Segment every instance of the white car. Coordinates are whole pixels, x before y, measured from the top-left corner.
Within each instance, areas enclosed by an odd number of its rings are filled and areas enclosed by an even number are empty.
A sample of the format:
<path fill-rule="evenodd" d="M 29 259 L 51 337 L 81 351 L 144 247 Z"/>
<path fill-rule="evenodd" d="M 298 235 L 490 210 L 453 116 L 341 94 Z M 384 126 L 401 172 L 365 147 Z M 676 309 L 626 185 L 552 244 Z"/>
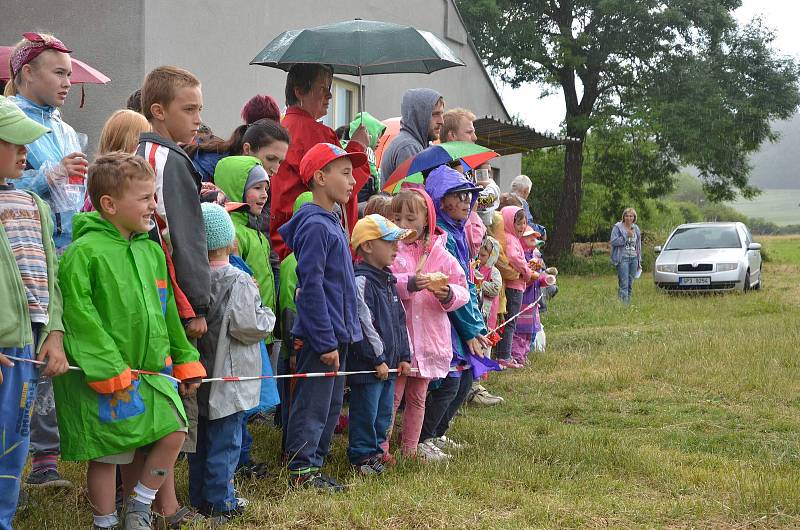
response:
<path fill-rule="evenodd" d="M 716 222 L 683 224 L 677 227 L 670 235 L 664 247 L 654 247 L 658 255 L 654 269 L 654 281 L 659 288 L 670 291 L 745 291 L 751 289 L 759 289 L 761 285 L 761 244 L 753 242 L 749 229 L 742 223 L 738 222 Z"/>

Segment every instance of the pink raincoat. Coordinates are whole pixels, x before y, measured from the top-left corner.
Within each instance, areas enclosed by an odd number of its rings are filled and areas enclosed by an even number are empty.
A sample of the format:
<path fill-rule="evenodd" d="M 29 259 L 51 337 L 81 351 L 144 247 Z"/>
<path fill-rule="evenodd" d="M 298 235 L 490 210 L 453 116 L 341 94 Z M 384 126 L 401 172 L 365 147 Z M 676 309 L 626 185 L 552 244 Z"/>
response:
<path fill-rule="evenodd" d="M 442 272 L 449 276 L 452 299 L 448 305 L 444 305 L 428 290 L 409 292 L 408 281 L 417 274 L 417 267 L 426 249 L 426 242 L 420 239 L 410 245 L 400 242 L 397 256 L 390 268 L 397 279 L 397 290 L 405 309 L 407 326 L 412 344 L 412 367 L 419 368 L 419 377 L 430 378 L 442 378 L 447 376 L 453 356 L 451 337 L 451 324 L 446 313 L 458 309 L 466 304 L 469 300 L 465 274 L 459 263 L 445 248 L 447 237 L 436 225 L 436 215 L 431 199 L 422 189 L 412 188 L 416 192 L 421 194 L 426 201 L 428 212 L 428 228 L 434 230 L 427 245 L 429 253 L 420 273 Z"/>
<path fill-rule="evenodd" d="M 470 260 L 476 257 L 482 244 L 487 231 L 486 226 L 478 215 L 475 210 L 472 210 L 465 224 L 465 232 L 469 249 Z"/>
<path fill-rule="evenodd" d="M 523 245 L 516 233 L 514 225 L 514 219 L 516 215 L 522 208 L 515 206 L 506 206 L 500 211 L 503 219 L 506 239 L 504 251 L 509 264 L 513 269 L 520 273 L 520 278 L 515 280 L 506 280 L 505 285 L 508 288 L 524 291 L 531 276 L 531 272 L 528 267 L 527 261 L 525 257 Z"/>

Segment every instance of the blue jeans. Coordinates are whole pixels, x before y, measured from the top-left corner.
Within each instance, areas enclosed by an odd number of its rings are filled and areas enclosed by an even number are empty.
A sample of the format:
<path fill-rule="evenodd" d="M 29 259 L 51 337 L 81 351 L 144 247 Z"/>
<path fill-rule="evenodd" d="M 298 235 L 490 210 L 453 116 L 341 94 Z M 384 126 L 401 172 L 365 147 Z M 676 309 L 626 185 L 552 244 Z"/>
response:
<path fill-rule="evenodd" d="M 15 367 L 0 367 L 4 381 L 0 386 L 0 530 L 12 530 L 11 522 L 16 512 L 22 471 L 27 458 L 29 445 L 31 412 L 35 402 L 38 373 L 33 363 L 14 361 Z M 21 348 L 0 348 L 0 353 L 17 357 L 31 359 L 35 357 L 32 345 Z"/>
<path fill-rule="evenodd" d="M 322 467 L 324 458 L 328 453 L 332 437 L 339 418 L 343 402 L 345 377 L 333 377 L 305 378 L 297 379 L 287 426 L 286 441 L 286 449 L 289 459 L 288 468 L 292 474 L 302 474 L 315 471 Z M 321 362 L 320 353 L 312 351 L 306 344 L 297 354 L 297 373 L 330 372 L 332 367 Z M 349 344 L 341 344 L 338 349 L 340 365 L 340 371 L 346 370 L 346 360 Z"/>
<path fill-rule="evenodd" d="M 517 320 L 515 319 L 505 324 L 504 323 L 501 341 L 497 345 L 495 349 L 496 359 L 511 360 L 511 350 L 512 340 L 516 327 Z M 510 318 L 520 311 L 523 295 L 523 291 L 517 289 L 505 288 L 506 300 L 506 318 Z"/>
<path fill-rule="evenodd" d="M 386 442 L 388 433 L 392 420 L 394 396 L 394 378 L 382 382 L 376 378 L 374 383 L 350 385 L 349 432 L 349 444 L 347 452 L 350 462 L 355 465 L 359 464 L 372 457 L 384 454 L 381 445 Z"/>
<path fill-rule="evenodd" d="M 194 454 L 188 454 L 189 474 L 189 488 L 190 502 L 202 512 L 209 513 L 228 512 L 236 508 L 237 504 L 233 480 L 239 457 L 242 440 L 242 422 L 245 412 L 238 412 L 229 416 L 213 420 L 200 416 L 198 420 L 197 446 Z"/>
<path fill-rule="evenodd" d="M 635 276 L 638 269 L 638 257 L 623 257 L 617 265 L 617 271 L 619 287 L 618 296 L 625 303 L 629 303 L 632 293 L 632 288 Z"/>

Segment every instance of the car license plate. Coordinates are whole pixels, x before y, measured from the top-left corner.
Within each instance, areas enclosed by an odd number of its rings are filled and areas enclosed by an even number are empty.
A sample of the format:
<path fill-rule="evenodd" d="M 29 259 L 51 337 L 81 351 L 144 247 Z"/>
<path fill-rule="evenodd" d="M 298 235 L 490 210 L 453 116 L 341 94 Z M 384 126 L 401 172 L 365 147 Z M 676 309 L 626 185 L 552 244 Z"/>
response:
<path fill-rule="evenodd" d="M 701 286 L 710 285 L 711 281 L 711 277 L 679 277 L 679 285 L 694 285 Z"/>

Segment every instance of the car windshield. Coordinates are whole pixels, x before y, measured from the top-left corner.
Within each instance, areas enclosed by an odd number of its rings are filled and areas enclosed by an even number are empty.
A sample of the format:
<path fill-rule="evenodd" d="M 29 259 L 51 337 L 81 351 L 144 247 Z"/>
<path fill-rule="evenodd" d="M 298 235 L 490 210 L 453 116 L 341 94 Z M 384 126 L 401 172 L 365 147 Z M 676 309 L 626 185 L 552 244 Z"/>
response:
<path fill-rule="evenodd" d="M 741 242 L 739 236 L 735 227 L 729 226 L 725 227 L 695 227 L 679 228 L 675 232 L 666 245 L 665 250 L 709 249 L 732 248 L 741 248 Z"/>

